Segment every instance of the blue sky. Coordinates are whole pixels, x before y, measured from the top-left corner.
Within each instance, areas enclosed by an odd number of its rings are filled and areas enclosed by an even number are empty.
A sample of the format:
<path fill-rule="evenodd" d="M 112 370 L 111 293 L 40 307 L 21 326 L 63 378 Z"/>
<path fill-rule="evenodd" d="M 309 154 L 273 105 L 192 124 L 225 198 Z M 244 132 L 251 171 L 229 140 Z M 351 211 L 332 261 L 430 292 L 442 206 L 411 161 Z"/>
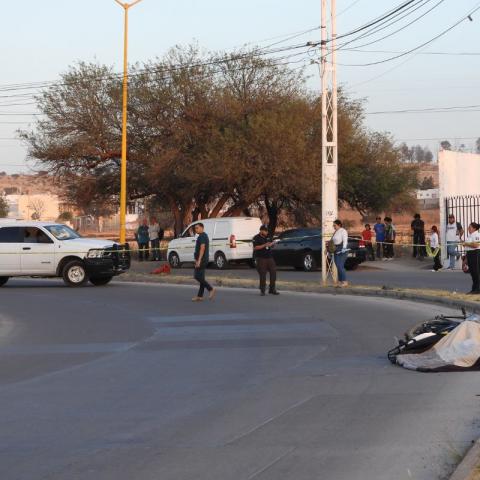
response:
<path fill-rule="evenodd" d="M 112 65 L 120 71 L 122 56 L 122 9 L 112 0 L 16 0 L 3 5 L 0 55 L 1 65 L 0 87 L 7 84 L 54 80 L 77 60 L 96 61 Z M 244 0 L 240 2 L 213 0 L 144 0 L 130 12 L 130 62 L 141 62 L 162 55 L 174 44 L 186 44 L 195 39 L 202 47 L 215 50 L 229 50 L 238 46 L 317 27 L 320 23 L 320 0 Z M 377 111 L 479 104 L 480 56 L 412 55 L 382 65 L 363 67 L 341 66 L 348 64 L 368 63 L 390 57 L 389 53 L 339 52 L 339 80 L 354 96 L 367 98 L 367 111 Z M 480 136 L 480 112 L 370 115 L 366 119 L 371 128 L 390 132 L 398 139 L 407 139 L 447 137 L 454 143 L 472 144 L 475 137 Z M 429 0 L 422 12 L 440 2 L 438 7 L 414 25 L 381 42 L 363 48 L 367 50 L 404 51 L 423 43 L 447 28 L 480 4 L 479 0 Z M 9 113 L 0 117 L 0 169 L 11 172 L 25 170 L 25 149 L 15 138 L 15 129 L 29 125 L 4 122 L 31 122 L 33 117 L 10 114 L 31 113 L 33 106 L 6 106 L 7 98 L 0 100 L 0 113 Z M 348 32 L 400 4 L 403 0 L 337 0 L 337 12 L 349 8 L 338 17 L 338 33 Z M 421 52 L 480 52 L 480 9 L 472 22 L 467 21 L 427 47 Z M 310 66 L 310 88 L 319 86 L 318 70 Z M 299 37 L 285 44 L 318 39 L 319 31 Z M 436 140 L 409 140 L 409 143 L 418 143 L 436 148 Z"/>

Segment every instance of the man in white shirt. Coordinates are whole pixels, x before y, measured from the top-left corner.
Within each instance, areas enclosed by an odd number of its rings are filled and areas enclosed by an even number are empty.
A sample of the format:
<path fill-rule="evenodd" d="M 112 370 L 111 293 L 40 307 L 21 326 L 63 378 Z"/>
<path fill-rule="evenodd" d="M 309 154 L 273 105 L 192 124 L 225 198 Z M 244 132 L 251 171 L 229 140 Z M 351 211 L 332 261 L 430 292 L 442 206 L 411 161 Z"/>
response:
<path fill-rule="evenodd" d="M 446 269 L 454 270 L 458 254 L 458 245 L 461 240 L 464 232 L 461 224 L 455 220 L 455 216 L 453 214 L 449 214 L 448 218 L 448 222 L 446 226 L 446 235 L 445 235 L 447 246 L 447 256 L 449 260 L 449 265 Z"/>
<path fill-rule="evenodd" d="M 159 236 L 160 232 L 160 226 L 157 221 L 155 217 L 152 217 L 148 228 L 151 245 L 152 257 L 152 261 L 160 261 L 160 240 Z"/>
<path fill-rule="evenodd" d="M 469 272 L 472 278 L 472 290 L 467 294 L 480 295 L 480 225 L 472 221 L 468 227 L 468 234 L 466 240 L 463 244 L 465 248 L 469 270 Z"/>

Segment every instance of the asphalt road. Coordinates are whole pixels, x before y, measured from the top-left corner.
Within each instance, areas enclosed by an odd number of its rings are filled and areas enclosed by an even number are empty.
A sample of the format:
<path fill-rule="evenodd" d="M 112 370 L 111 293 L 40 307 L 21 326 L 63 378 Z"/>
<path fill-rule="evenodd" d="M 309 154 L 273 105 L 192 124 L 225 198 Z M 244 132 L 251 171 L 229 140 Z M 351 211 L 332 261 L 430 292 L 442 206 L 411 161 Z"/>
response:
<path fill-rule="evenodd" d="M 471 290 L 471 277 L 458 270 L 453 272 L 449 271 L 432 272 L 432 263 L 429 259 L 422 262 L 409 259 L 403 257 L 390 262 L 377 261 L 373 262 L 366 262 L 360 265 L 357 270 L 347 272 L 347 278 L 353 285 L 380 286 L 385 286 L 406 288 L 454 291 L 465 293 Z M 321 282 L 321 271 L 307 272 L 297 271 L 292 268 L 282 268 L 278 268 L 278 279 L 287 281 L 300 282 Z M 210 267 L 207 274 L 223 277 L 240 278 L 258 278 L 255 270 L 245 265 L 232 265 L 228 269 L 220 271 Z M 148 262 L 140 263 L 135 260 L 132 264 L 132 271 L 151 272 L 158 264 L 154 262 Z M 192 277 L 192 265 L 186 265 L 182 268 L 173 270 L 172 276 Z"/>
<path fill-rule="evenodd" d="M 60 281 L 13 280 L 0 291 L 0 479 L 5 480 L 252 480 L 359 480 L 444 479 L 479 432 L 480 389 L 478 373 L 420 374 L 390 365 L 384 356 L 393 339 L 414 323 L 446 309 L 402 301 L 329 295 L 289 294 L 261 297 L 251 290 L 221 290 L 214 302 L 191 304 L 192 287 L 116 283 L 104 288 L 66 289 Z"/>

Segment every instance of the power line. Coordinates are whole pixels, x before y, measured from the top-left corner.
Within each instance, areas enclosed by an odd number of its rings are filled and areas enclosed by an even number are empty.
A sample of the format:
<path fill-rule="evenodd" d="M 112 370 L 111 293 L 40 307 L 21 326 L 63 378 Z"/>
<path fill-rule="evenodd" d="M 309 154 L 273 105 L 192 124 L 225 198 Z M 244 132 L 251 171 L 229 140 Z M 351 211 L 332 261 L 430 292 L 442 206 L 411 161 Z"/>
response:
<path fill-rule="evenodd" d="M 441 0 L 429 9 L 405 25 L 384 36 L 358 46 L 355 48 L 360 48 L 374 44 L 382 41 L 393 36 L 402 31 L 408 28 L 413 25 L 426 16 L 441 5 L 445 0 Z M 387 28 L 400 21 L 404 18 L 410 15 L 421 8 L 428 4 L 430 0 L 427 0 L 426 3 L 420 5 L 412 11 L 406 14 L 402 17 L 395 21 L 381 28 L 378 28 L 370 33 L 361 36 L 356 39 L 349 41 L 338 47 L 339 50 L 344 50 L 348 44 L 354 43 L 363 38 L 374 35 L 379 32 Z"/>
<path fill-rule="evenodd" d="M 378 61 L 361 64 L 340 64 L 343 66 L 355 67 L 359 67 L 372 66 L 389 62 L 410 54 L 432 43 L 445 35 L 462 23 L 466 20 L 477 11 L 480 10 L 480 1 L 475 8 L 465 15 L 452 25 L 435 36 L 429 40 L 409 50 L 403 52 L 397 55 Z"/>
<path fill-rule="evenodd" d="M 477 112 L 480 108 L 480 104 L 474 105 L 457 106 L 441 107 L 432 107 L 417 109 L 409 109 L 381 111 L 367 112 L 366 115 L 394 114 L 400 114 L 423 113 L 443 113 L 466 112 Z"/>

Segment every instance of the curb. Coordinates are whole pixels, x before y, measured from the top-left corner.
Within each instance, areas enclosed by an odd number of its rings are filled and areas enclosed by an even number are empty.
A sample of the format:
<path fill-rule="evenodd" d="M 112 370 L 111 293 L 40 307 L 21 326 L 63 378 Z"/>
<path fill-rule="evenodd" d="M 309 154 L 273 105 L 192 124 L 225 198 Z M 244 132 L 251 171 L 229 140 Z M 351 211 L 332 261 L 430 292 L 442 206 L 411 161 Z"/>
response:
<path fill-rule="evenodd" d="M 450 478 L 450 480 L 480 480 L 480 440 L 477 440 L 470 449 L 467 453 Z"/>
<path fill-rule="evenodd" d="M 422 294 L 406 289 L 385 286 L 381 287 L 358 286 L 345 288 L 325 287 L 315 284 L 314 285 L 306 283 L 302 284 L 282 281 L 278 281 L 277 285 L 280 290 L 296 292 L 325 294 L 336 295 L 346 295 L 388 298 L 426 303 L 447 306 L 445 307 L 458 308 L 465 307 L 469 312 L 476 313 L 480 313 L 480 302 L 471 301 L 459 298 L 454 298 L 454 295 L 448 296 L 448 292 L 436 291 L 432 291 L 432 294 Z M 121 282 L 134 282 L 158 284 L 181 285 L 187 285 L 196 286 L 196 283 L 190 277 L 154 277 L 150 274 L 144 274 L 133 273 L 117 278 Z M 227 288 L 239 288 L 258 289 L 258 282 L 248 279 L 238 279 L 218 277 L 211 276 L 209 281 L 216 286 Z"/>

